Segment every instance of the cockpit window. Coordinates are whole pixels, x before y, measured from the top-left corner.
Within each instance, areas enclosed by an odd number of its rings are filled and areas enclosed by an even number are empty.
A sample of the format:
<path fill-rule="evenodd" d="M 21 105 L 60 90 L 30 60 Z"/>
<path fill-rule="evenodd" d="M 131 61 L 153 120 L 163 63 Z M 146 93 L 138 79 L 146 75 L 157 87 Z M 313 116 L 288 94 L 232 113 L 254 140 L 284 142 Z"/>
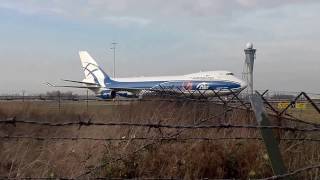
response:
<path fill-rule="evenodd" d="M 234 75 L 234 74 L 230 72 L 231 73 L 226 73 L 226 75 Z"/>

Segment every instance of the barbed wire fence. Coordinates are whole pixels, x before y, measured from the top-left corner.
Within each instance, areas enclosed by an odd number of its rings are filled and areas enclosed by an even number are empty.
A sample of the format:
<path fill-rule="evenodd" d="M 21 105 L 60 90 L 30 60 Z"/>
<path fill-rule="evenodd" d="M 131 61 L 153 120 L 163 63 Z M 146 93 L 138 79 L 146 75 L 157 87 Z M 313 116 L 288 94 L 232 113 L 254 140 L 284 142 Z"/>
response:
<path fill-rule="evenodd" d="M 209 130 L 232 129 L 251 129 L 255 130 L 264 129 L 268 129 L 277 130 L 282 132 L 301 133 L 320 133 L 320 124 L 297 118 L 294 115 L 287 113 L 288 109 L 301 98 L 304 97 L 303 101 L 310 103 L 312 108 L 320 115 L 320 111 L 318 105 L 306 93 L 302 92 L 298 95 L 284 108 L 280 111 L 265 97 L 267 90 L 259 94 L 268 110 L 269 115 L 276 117 L 279 121 L 290 121 L 294 124 L 285 124 L 265 126 L 254 124 L 239 124 L 231 123 L 205 124 L 210 120 L 219 117 L 226 116 L 227 113 L 236 109 L 240 109 L 252 112 L 251 105 L 247 102 L 245 97 L 240 97 L 238 93 L 231 92 L 229 99 L 224 99 L 215 92 L 216 98 L 209 100 L 203 100 L 204 92 L 200 92 L 200 97 L 196 98 L 192 96 L 188 96 L 174 89 L 170 90 L 166 89 L 161 92 L 161 96 L 172 97 L 180 97 L 176 99 L 165 99 L 135 100 L 138 101 L 167 101 L 171 102 L 184 101 L 192 101 L 217 104 L 223 106 L 224 110 L 221 112 L 204 119 L 200 119 L 196 124 L 170 124 L 161 122 L 153 123 L 118 122 L 109 122 L 106 120 L 97 122 L 90 118 L 83 120 L 79 119 L 74 121 L 57 123 L 26 119 L 15 117 L 0 119 L 0 124 L 15 127 L 21 124 L 26 124 L 35 126 L 62 127 L 77 127 L 79 131 L 84 127 L 129 127 L 138 128 L 153 129 L 160 132 L 159 136 L 150 137 L 146 136 L 136 137 L 123 137 L 119 138 L 111 137 L 108 138 L 104 137 L 72 136 L 68 137 L 60 136 L 44 136 L 22 135 L 0 135 L 0 139 L 4 141 L 18 141 L 23 139 L 27 139 L 39 141 L 77 141 L 81 140 L 92 141 L 141 141 L 146 143 L 132 152 L 132 154 L 138 153 L 155 144 L 165 142 L 181 142 L 185 143 L 197 141 L 220 141 L 249 140 L 260 141 L 264 140 L 259 136 L 251 136 L 213 137 L 198 136 L 184 137 L 180 136 L 183 131 L 198 130 L 205 129 Z M 265 178 L 266 180 L 273 179 L 279 179 L 294 176 L 300 173 L 320 168 L 320 163 L 308 166 L 280 175 Z M 97 170 L 104 167 L 113 162 L 119 161 L 127 157 L 122 156 L 98 165 L 92 168 L 76 177 L 57 177 L 63 179 L 78 179 L 93 173 Z M 310 137 L 306 136 L 299 138 L 278 137 L 278 141 L 295 141 L 320 143 L 320 138 Z M 22 177 L 22 179 L 58 179 L 49 177 Z M 165 134 L 162 132 L 167 129 L 172 129 L 177 131 Z M 61 106 L 61 97 L 59 97 L 59 111 Z M 105 177 L 93 177 L 97 180 Z M 154 91 L 159 94 L 159 89 Z M 23 97 L 24 102 L 27 98 Z M 130 100 L 120 100 L 123 101 L 132 101 Z M 3 178 L 14 179 L 10 177 Z M 87 97 L 86 101 L 90 100 Z M 19 98 L 14 99 L 18 100 Z"/>

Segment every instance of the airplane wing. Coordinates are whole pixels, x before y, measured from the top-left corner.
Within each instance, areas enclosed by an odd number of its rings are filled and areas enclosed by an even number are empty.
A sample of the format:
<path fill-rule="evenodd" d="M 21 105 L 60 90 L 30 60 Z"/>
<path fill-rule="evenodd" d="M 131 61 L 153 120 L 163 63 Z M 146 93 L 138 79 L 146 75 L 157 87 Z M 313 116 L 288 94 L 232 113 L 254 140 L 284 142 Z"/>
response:
<path fill-rule="evenodd" d="M 58 85 L 54 85 L 48 82 L 45 84 L 51 87 L 56 87 L 71 88 L 76 88 L 89 89 L 100 88 L 100 86 L 63 86 L 65 85 L 62 86 Z"/>

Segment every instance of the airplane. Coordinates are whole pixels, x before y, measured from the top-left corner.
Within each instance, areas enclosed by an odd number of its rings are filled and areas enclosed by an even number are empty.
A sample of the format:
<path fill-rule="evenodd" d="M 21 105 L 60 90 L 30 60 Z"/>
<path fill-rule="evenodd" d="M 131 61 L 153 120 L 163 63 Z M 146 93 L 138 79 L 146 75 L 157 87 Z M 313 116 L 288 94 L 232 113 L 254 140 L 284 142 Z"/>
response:
<path fill-rule="evenodd" d="M 113 99 L 117 96 L 128 97 L 137 97 L 141 98 L 148 94 L 163 92 L 171 94 L 187 96 L 188 97 L 203 97 L 207 98 L 209 97 L 231 95 L 229 94 L 240 92 L 247 87 L 247 83 L 239 78 L 235 77 L 233 73 L 228 71 L 208 71 L 176 76 L 139 77 L 119 78 L 112 78 L 106 74 L 93 58 L 90 55 L 87 51 L 79 51 L 80 58 L 85 77 L 82 81 L 70 80 L 63 80 L 63 81 L 82 84 L 82 86 L 58 86 L 47 83 L 50 86 L 56 87 L 77 88 L 84 88 L 92 90 L 96 95 L 96 97 L 103 99 Z"/>

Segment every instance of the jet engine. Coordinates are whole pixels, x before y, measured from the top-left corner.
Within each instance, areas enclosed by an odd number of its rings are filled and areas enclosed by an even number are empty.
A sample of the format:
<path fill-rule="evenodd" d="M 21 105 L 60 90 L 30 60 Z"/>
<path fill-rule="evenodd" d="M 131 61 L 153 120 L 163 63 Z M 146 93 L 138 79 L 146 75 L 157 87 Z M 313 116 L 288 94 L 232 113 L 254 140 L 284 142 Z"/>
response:
<path fill-rule="evenodd" d="M 112 90 L 105 90 L 101 91 L 99 96 L 96 96 L 102 99 L 112 99 L 116 97 L 116 92 Z"/>

